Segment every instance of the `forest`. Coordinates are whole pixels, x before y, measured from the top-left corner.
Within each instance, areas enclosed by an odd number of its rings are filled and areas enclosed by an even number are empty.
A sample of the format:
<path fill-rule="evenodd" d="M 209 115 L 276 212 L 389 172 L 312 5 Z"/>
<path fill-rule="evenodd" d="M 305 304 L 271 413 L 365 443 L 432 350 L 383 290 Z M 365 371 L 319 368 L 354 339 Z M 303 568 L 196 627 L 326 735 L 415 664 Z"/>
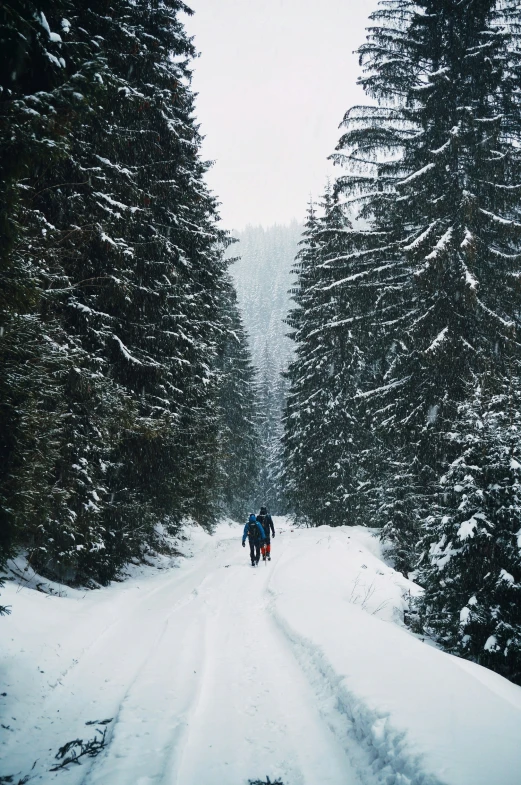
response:
<path fill-rule="evenodd" d="M 424 587 L 411 615 L 413 628 L 428 633 L 449 652 L 468 658 L 521 683 L 521 458 L 520 447 L 521 113 L 520 8 L 517 2 L 462 2 L 387 0 L 372 14 L 366 42 L 358 49 L 368 105 L 351 107 L 344 116 L 342 134 L 332 158 L 342 171 L 318 205 L 310 204 L 297 266 L 298 282 L 290 323 L 297 353 L 290 366 L 284 437 L 285 488 L 291 508 L 312 525 L 364 524 L 380 529 L 398 569 Z"/>
<path fill-rule="evenodd" d="M 235 293 L 224 256 L 231 238 L 220 228 L 215 198 L 206 188 L 190 83 L 190 64 L 196 53 L 178 18 L 187 9 L 182 2 L 130 4 L 124 0 L 113 4 L 109 20 L 106 3 L 55 2 L 3 4 L 1 167 L 1 357 L 0 478 L 2 559 L 19 547 L 28 550 L 30 563 L 41 572 L 68 581 L 111 581 L 121 565 L 147 548 L 160 547 L 163 532 L 173 532 L 187 516 L 210 528 L 222 511 L 242 509 L 251 496 L 255 465 L 254 437 L 256 425 L 254 381 Z"/>
<path fill-rule="evenodd" d="M 191 77 L 196 51 L 181 18 L 192 11 L 180 0 L 91 0 L 6 0 L 0 11 L 0 568 L 21 551 L 39 574 L 69 585 L 108 585 L 129 561 L 168 548 L 168 537 L 193 520 L 209 531 L 225 516 L 241 522 L 259 504 L 267 503 L 274 514 L 290 513 L 299 526 L 364 526 L 378 531 L 396 568 L 424 589 L 410 604 L 410 628 L 433 638 L 442 648 L 521 684 L 521 23 L 519 0 L 417 0 L 381 0 L 371 15 L 366 39 L 357 50 L 367 104 L 347 108 L 333 159 L 339 174 L 310 205 L 303 226 L 230 232 L 221 227 L 217 197 L 208 189 Z"/>

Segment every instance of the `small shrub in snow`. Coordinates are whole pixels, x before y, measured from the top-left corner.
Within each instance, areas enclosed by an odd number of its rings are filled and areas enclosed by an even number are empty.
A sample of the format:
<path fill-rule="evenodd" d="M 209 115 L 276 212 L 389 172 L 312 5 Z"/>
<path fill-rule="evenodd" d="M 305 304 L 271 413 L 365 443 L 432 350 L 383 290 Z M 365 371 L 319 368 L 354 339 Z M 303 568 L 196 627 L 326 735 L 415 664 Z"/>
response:
<path fill-rule="evenodd" d="M 248 781 L 249 785 L 284 785 L 284 783 L 279 779 L 273 781 L 268 777 L 266 777 L 266 780 L 250 780 Z"/>
<path fill-rule="evenodd" d="M 51 768 L 50 771 L 55 771 L 65 768 L 71 764 L 80 764 L 80 758 L 85 756 L 94 757 L 98 755 L 105 747 L 106 728 L 102 731 L 97 728 L 96 732 L 98 735 L 87 741 L 76 739 L 68 742 L 61 747 L 55 757 L 60 762 Z"/>

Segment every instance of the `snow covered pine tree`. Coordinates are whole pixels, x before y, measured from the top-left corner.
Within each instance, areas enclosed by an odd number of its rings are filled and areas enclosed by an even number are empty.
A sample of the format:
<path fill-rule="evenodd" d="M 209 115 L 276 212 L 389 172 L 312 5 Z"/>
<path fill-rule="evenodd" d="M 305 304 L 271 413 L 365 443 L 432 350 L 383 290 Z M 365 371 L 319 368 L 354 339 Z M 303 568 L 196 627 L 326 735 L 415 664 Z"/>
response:
<path fill-rule="evenodd" d="M 297 281 L 294 293 L 295 306 L 290 313 L 287 320 L 291 330 L 290 335 L 296 344 L 295 356 L 288 369 L 289 388 L 284 423 L 284 457 L 285 465 L 284 480 L 290 507 L 299 519 L 311 523 L 321 522 L 325 501 L 322 497 L 322 483 L 319 474 L 321 464 L 315 465 L 316 452 L 320 447 L 320 438 L 317 445 L 313 437 L 322 420 L 318 404 L 321 393 L 322 373 L 315 377 L 316 371 L 310 360 L 315 349 L 316 324 L 313 320 L 313 303 L 312 294 L 318 278 L 318 268 L 320 261 L 318 236 L 319 226 L 315 206 L 310 201 L 299 251 L 295 261 Z"/>
<path fill-rule="evenodd" d="M 49 334 L 59 370 L 41 369 L 39 381 L 54 394 L 42 411 L 54 411 L 48 427 L 55 426 L 38 482 L 31 488 L 39 502 L 36 514 L 25 521 L 18 541 L 30 550 L 33 563 L 40 569 L 70 579 L 109 580 L 124 561 L 155 541 L 156 524 L 166 521 L 173 527 L 187 514 L 210 526 L 216 515 L 215 495 L 218 491 L 219 372 L 216 366 L 221 314 L 219 300 L 226 264 L 223 260 L 224 236 L 217 223 L 216 203 L 202 180 L 207 166 L 199 159 L 200 138 L 194 118 L 189 65 L 195 51 L 178 17 L 189 9 L 177 0 L 156 4 L 118 0 L 85 4 L 71 0 L 59 8 L 59 34 L 45 30 L 56 69 L 69 35 L 83 80 L 68 78 L 70 107 L 55 130 L 59 154 L 51 164 L 27 168 L 13 186 L 29 192 L 30 220 L 44 229 L 46 254 L 40 254 L 41 241 L 27 232 L 17 257 L 26 261 L 20 278 L 27 288 L 32 282 L 27 264 L 38 265 L 39 290 L 28 308 L 39 338 Z M 12 475 L 5 496 L 14 494 Z M 22 473 L 14 471 L 15 486 Z"/>
<path fill-rule="evenodd" d="M 459 454 L 440 479 L 439 502 L 426 522 L 424 540 L 425 554 L 419 569 L 419 578 L 426 591 L 419 603 L 420 619 L 425 630 L 439 640 L 447 650 L 482 664 L 521 684 L 521 399 L 518 379 L 509 386 L 484 374 L 481 382 L 475 381 L 473 393 L 459 408 L 459 415 L 451 433 L 447 435 L 453 451 L 456 446 Z"/>
<path fill-rule="evenodd" d="M 337 187 L 344 193 L 363 200 L 362 215 L 370 220 L 372 253 L 352 253 L 367 262 L 365 283 L 379 288 L 377 307 L 370 317 L 380 324 L 379 357 L 385 359 L 382 384 L 365 393 L 384 444 L 394 444 L 399 472 L 390 463 L 383 489 L 388 498 L 386 535 L 401 549 L 403 566 L 415 564 L 423 522 L 444 496 L 438 483 L 459 456 L 456 442 L 449 436 L 479 378 L 487 381 L 481 385 L 484 411 L 492 411 L 511 381 L 520 377 L 519 322 L 519 291 L 521 227 L 519 202 L 521 114 L 519 110 L 519 42 L 516 35 L 520 4 L 475 0 L 453 5 L 437 0 L 412 3 L 402 0 L 381 3 L 365 45 L 359 49 L 366 73 L 361 83 L 380 106 L 354 109 L 347 113 L 337 160 L 351 167 L 351 173 L 340 179 Z M 422 538 L 422 548 L 442 541 L 446 531 L 435 532 L 429 516 L 428 538 Z M 433 556 L 429 582 L 425 563 L 421 571 L 428 588 L 435 586 L 439 560 Z M 436 596 L 446 602 L 463 588 L 450 581 Z M 495 449 L 489 437 L 479 447 L 491 460 Z M 435 605 L 427 590 L 424 609 Z M 497 531 L 497 548 L 506 541 Z M 520 577 L 504 567 L 516 584 Z M 505 565 L 514 568 L 505 551 Z M 452 534 L 463 530 L 459 521 Z"/>
<path fill-rule="evenodd" d="M 220 341 L 218 365 L 220 376 L 220 407 L 221 411 L 219 441 L 219 467 L 221 475 L 219 496 L 221 509 L 234 519 L 241 520 L 248 509 L 254 509 L 255 505 L 261 459 L 258 426 L 258 407 L 256 374 L 252 365 L 246 337 L 237 303 L 237 296 L 230 278 L 224 280 L 221 308 L 222 336 Z"/>
<path fill-rule="evenodd" d="M 46 267 L 53 254 L 56 238 L 53 227 L 35 203 L 38 196 L 46 187 L 48 175 L 70 152 L 69 130 L 76 117 L 88 108 L 88 98 L 102 64 L 95 45 L 68 41 L 70 2 L 3 2 L 0 14 L 0 369 L 0 563 L 20 544 L 32 547 L 39 528 L 51 515 L 56 498 L 55 467 L 59 452 L 59 436 L 66 414 L 63 392 L 64 381 L 78 360 L 74 348 L 68 346 L 58 319 L 44 316 L 42 304 L 47 296 Z"/>
<path fill-rule="evenodd" d="M 345 290 L 341 285 L 347 275 L 345 261 L 353 241 L 354 232 L 342 206 L 327 186 L 322 203 L 322 215 L 317 216 L 314 207 L 310 205 L 302 249 L 297 258 L 296 268 L 298 277 L 295 299 L 296 305 L 289 318 L 297 346 L 295 359 L 289 369 L 290 386 L 285 423 L 286 470 L 292 503 L 311 524 L 327 523 L 334 525 L 365 523 L 366 501 L 362 506 L 361 500 L 367 492 L 368 476 L 364 466 L 364 453 L 369 432 L 364 423 L 364 412 L 357 399 L 366 367 L 363 354 L 364 349 L 359 327 L 362 311 L 357 313 L 355 301 L 345 299 Z"/>

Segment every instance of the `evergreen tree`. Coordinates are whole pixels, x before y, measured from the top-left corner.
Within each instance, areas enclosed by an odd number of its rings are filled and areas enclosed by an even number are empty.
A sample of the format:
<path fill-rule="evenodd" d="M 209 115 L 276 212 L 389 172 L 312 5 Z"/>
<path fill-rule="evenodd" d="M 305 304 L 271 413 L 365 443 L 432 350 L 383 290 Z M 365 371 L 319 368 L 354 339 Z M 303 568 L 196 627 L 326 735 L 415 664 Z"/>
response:
<path fill-rule="evenodd" d="M 338 423 L 333 422 L 335 411 L 335 387 L 338 370 L 335 366 L 337 334 L 334 319 L 334 296 L 324 289 L 325 270 L 323 266 L 328 243 L 322 235 L 327 215 L 329 193 L 323 205 L 326 214 L 323 218 L 316 214 L 314 205 L 310 203 L 300 251 L 296 258 L 297 286 L 294 297 L 295 306 L 288 320 L 293 329 L 292 336 L 296 343 L 295 357 L 289 368 L 288 376 L 290 384 L 285 424 L 285 459 L 290 503 L 297 516 L 303 518 L 308 524 L 333 523 L 337 510 L 333 502 L 338 483 L 338 446 L 342 452 L 342 434 L 338 434 Z"/>
<path fill-rule="evenodd" d="M 310 200 L 299 252 L 296 257 L 295 268 L 297 284 L 293 295 L 295 306 L 287 319 L 291 329 L 290 335 L 296 343 L 295 357 L 288 370 L 289 389 L 284 424 L 285 487 L 290 506 L 297 518 L 308 523 L 320 522 L 323 511 L 321 479 L 316 470 L 313 454 L 317 446 L 312 439 L 321 422 L 318 401 L 321 394 L 322 374 L 316 375 L 316 369 L 311 361 L 316 345 L 313 318 L 313 288 L 317 281 L 320 252 L 318 238 L 319 224 L 314 204 Z"/>
<path fill-rule="evenodd" d="M 219 437 L 220 493 L 222 506 L 228 515 L 237 520 L 242 520 L 246 514 L 254 509 L 258 485 L 258 478 L 261 455 L 258 434 L 258 412 L 256 375 L 250 359 L 246 336 L 238 308 L 236 294 L 232 283 L 229 279 L 224 287 L 223 320 L 223 334 L 219 354 L 221 423 Z"/>
<path fill-rule="evenodd" d="M 48 124 L 58 141 L 36 129 L 33 136 L 53 153 L 37 167 L 25 159 L 23 177 L 16 171 L 6 180 L 22 204 L 23 228 L 8 260 L 27 299 L 27 329 L 33 329 L 32 338 L 2 344 L 16 376 L 34 346 L 30 384 L 23 377 L 6 400 L 14 417 L 2 437 L 8 470 L 2 487 L 4 511 L 13 518 L 15 508 L 32 515 L 15 514 L 22 523 L 18 540 L 28 548 L 36 568 L 70 579 L 110 580 L 124 561 L 155 541 L 156 523 L 167 520 L 174 529 L 183 516 L 192 516 L 209 527 L 216 516 L 219 374 L 216 364 L 221 314 L 219 300 L 224 270 L 224 235 L 217 225 L 216 203 L 203 182 L 206 166 L 199 157 L 200 138 L 194 118 L 189 64 L 195 53 L 178 16 L 188 8 L 175 0 L 159 4 L 121 0 L 83 4 L 70 1 L 58 36 L 46 28 L 52 46 L 64 46 L 68 34 L 74 41 L 75 72 L 55 99 L 52 92 L 36 99 L 51 101 Z M 8 96 L 8 124 L 17 142 L 16 110 L 34 116 Z M 48 60 L 66 72 L 57 53 Z M 30 451 L 45 458 L 31 460 Z M 35 65 L 27 55 L 29 72 Z M 34 16 L 30 3 L 27 18 Z M 22 389 L 24 406 L 17 396 Z"/>
<path fill-rule="evenodd" d="M 283 467 L 282 446 L 282 437 L 283 431 L 282 422 L 286 393 L 286 385 L 285 380 L 275 364 L 272 351 L 266 341 L 264 353 L 259 372 L 260 377 L 258 383 L 259 421 L 259 429 L 260 474 L 256 498 L 259 506 L 267 506 L 270 512 L 276 514 L 282 514 L 286 509 L 285 491 L 282 476 Z"/>
<path fill-rule="evenodd" d="M 321 260 L 319 281 L 315 289 L 314 299 L 319 323 L 323 336 L 321 347 L 322 365 L 328 369 L 322 385 L 328 390 L 328 405 L 324 414 L 322 454 L 329 488 L 328 499 L 328 517 L 331 525 L 366 524 L 368 519 L 362 503 L 368 492 L 368 477 L 365 454 L 368 448 L 368 431 L 365 424 L 365 406 L 360 396 L 366 377 L 367 336 L 360 332 L 359 323 L 364 313 L 356 299 L 346 299 L 346 291 L 343 285 L 350 272 L 345 260 L 352 248 L 353 227 L 347 216 L 345 205 L 340 202 L 328 183 L 321 204 L 323 213 L 319 221 L 320 227 Z M 376 467 L 373 462 L 370 468 L 372 473 Z"/>
<path fill-rule="evenodd" d="M 318 218 L 311 212 L 307 226 L 308 240 L 299 259 L 299 285 L 296 298 L 297 308 L 290 314 L 297 344 L 296 359 L 290 367 L 290 404 L 286 421 L 286 456 L 288 476 L 292 479 L 292 498 L 306 497 L 307 520 L 314 525 L 327 522 L 331 525 L 364 524 L 370 521 L 366 498 L 375 466 L 368 458 L 370 430 L 366 422 L 364 401 L 359 397 L 367 375 L 373 373 L 366 360 L 369 338 L 359 327 L 365 316 L 363 305 L 353 297 L 346 299 L 345 283 L 349 276 L 348 259 L 355 233 L 346 215 L 344 206 L 340 204 L 328 185 L 321 205 L 323 214 Z"/>
<path fill-rule="evenodd" d="M 61 530 L 71 509 L 75 522 L 74 547 L 65 554 L 77 562 L 80 572 L 91 571 L 90 557 L 77 559 L 79 535 L 82 554 L 93 553 L 96 574 L 104 580 L 124 561 L 154 538 L 155 524 L 167 516 L 174 526 L 187 514 L 209 525 L 215 516 L 218 387 L 214 371 L 218 311 L 217 294 L 224 268 L 215 204 L 202 182 L 206 167 L 199 157 L 200 138 L 194 121 L 189 64 L 195 52 L 177 16 L 187 7 L 174 1 L 155 6 L 143 1 L 131 6 L 123 0 L 114 0 L 109 10 L 104 2 L 77 9 L 76 27 L 100 43 L 106 61 L 105 88 L 95 112 L 74 131 L 71 154 L 42 198 L 42 209 L 61 236 L 61 253 L 48 283 L 56 294 L 49 306 L 75 344 L 87 355 L 79 399 L 77 388 L 66 391 L 73 437 L 60 463 L 60 482 L 70 491 L 71 505 L 56 512 L 57 527 Z M 99 399 L 108 403 L 102 424 L 91 417 Z M 91 525 L 92 514 L 99 514 L 99 524 Z M 118 433 L 118 438 L 108 438 L 110 430 Z M 87 390 L 88 405 L 80 398 Z M 84 483 L 77 482 L 78 466 Z M 102 454 L 108 444 L 111 455 Z"/>
<path fill-rule="evenodd" d="M 356 279 L 378 293 L 375 310 L 366 311 L 379 324 L 373 363 L 381 366 L 381 382 L 367 391 L 367 399 L 385 444 L 392 434 L 396 464 L 383 479 L 388 500 L 382 507 L 388 535 L 410 550 L 418 536 L 418 526 L 434 499 L 437 477 L 449 457 L 450 445 L 442 436 L 450 427 L 471 375 L 488 369 L 491 374 L 502 376 L 518 316 L 516 276 L 521 225 L 518 219 L 519 118 L 518 93 L 514 88 L 515 54 L 511 48 L 515 11 L 498 3 L 470 1 L 455 6 L 434 0 L 417 4 L 392 0 L 381 5 L 360 56 L 367 73 L 361 81 L 368 93 L 379 101 L 379 107 L 356 108 L 346 115 L 347 130 L 340 142 L 338 160 L 351 165 L 351 172 L 337 182 L 341 191 L 361 201 L 360 216 L 371 221 L 369 248 L 357 241 L 352 257 Z"/>
<path fill-rule="evenodd" d="M 400 396 L 400 382 L 391 377 L 399 354 L 409 351 L 405 343 L 404 320 L 415 312 L 410 293 L 411 272 L 409 263 L 402 249 L 406 232 L 397 196 L 396 182 L 404 176 L 404 151 L 413 140 L 416 128 L 407 111 L 408 98 L 416 84 L 418 68 L 414 37 L 410 35 L 415 6 L 407 0 L 391 0 L 379 3 L 379 8 L 372 16 L 367 43 L 360 48 L 360 60 L 366 72 L 360 81 L 367 93 L 378 102 L 378 106 L 355 107 L 347 112 L 344 121 L 345 130 L 333 159 L 349 171 L 337 179 L 336 192 L 346 196 L 360 223 L 350 234 L 348 247 L 335 272 L 336 284 L 348 306 L 347 318 L 351 318 L 356 328 L 356 342 L 361 355 L 361 372 L 357 399 L 361 422 L 365 422 L 365 439 L 361 432 L 355 442 L 355 451 L 367 471 L 358 511 L 375 526 L 384 526 L 385 537 L 392 542 L 397 567 L 406 572 L 412 568 L 411 548 L 417 523 L 416 506 L 418 501 L 416 473 L 410 466 L 417 467 L 416 442 L 406 422 L 400 430 L 393 416 L 395 403 Z"/>
<path fill-rule="evenodd" d="M 451 443 L 451 451 L 459 455 L 448 467 L 439 484 L 439 501 L 425 523 L 425 535 L 422 541 L 425 551 L 419 575 L 426 591 L 418 602 L 423 629 L 436 637 L 450 652 L 472 659 L 521 684 L 521 558 L 519 544 L 521 533 L 521 468 L 520 437 L 521 425 L 519 383 L 518 379 L 494 395 L 492 390 L 486 391 L 477 379 L 473 393 L 459 406 L 458 417 L 448 438 Z"/>
<path fill-rule="evenodd" d="M 44 215 L 34 207 L 34 199 L 45 186 L 47 173 L 70 153 L 68 133 L 73 118 L 89 106 L 86 98 L 79 101 L 80 92 L 92 98 L 94 84 L 102 64 L 92 43 L 80 46 L 70 32 L 69 16 L 70 3 L 29 2 L 24 0 L 16 3 L 4 3 L 0 11 L 0 151 L 0 386 L 0 561 L 4 561 L 21 542 L 28 544 L 28 531 L 35 531 L 49 513 L 54 492 L 53 473 L 57 450 L 57 436 L 64 422 L 63 380 L 72 371 L 76 358 L 67 350 L 59 324 L 54 318 L 43 323 L 39 306 L 46 291 L 42 274 L 52 242 L 49 225 Z"/>
<path fill-rule="evenodd" d="M 402 570 L 410 569 L 416 561 L 420 536 L 424 554 L 420 575 L 427 589 L 421 607 L 423 623 L 449 648 L 519 680 L 516 604 L 519 580 L 517 548 L 517 397 L 514 391 L 521 372 L 518 339 L 521 226 L 519 202 L 520 145 L 518 11 L 515 4 L 477 0 L 454 4 L 431 0 L 415 4 L 402 0 L 381 3 L 360 56 L 366 71 L 361 84 L 380 105 L 352 109 L 347 115 L 337 158 L 351 169 L 338 183 L 338 190 L 359 203 L 359 216 L 370 222 L 367 237 L 353 235 L 351 276 L 341 284 L 350 299 L 357 296 L 353 283 L 377 294 L 367 309 L 366 325 L 376 324 L 372 365 L 378 371 L 364 393 L 377 434 L 382 440 L 386 465 L 379 511 Z"/>

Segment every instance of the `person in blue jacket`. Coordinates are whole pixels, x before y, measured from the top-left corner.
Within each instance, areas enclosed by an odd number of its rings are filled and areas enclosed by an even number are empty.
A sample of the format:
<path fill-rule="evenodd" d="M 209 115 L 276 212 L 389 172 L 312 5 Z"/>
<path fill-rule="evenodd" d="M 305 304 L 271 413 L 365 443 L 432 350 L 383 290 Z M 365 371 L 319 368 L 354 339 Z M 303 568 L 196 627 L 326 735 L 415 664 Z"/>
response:
<path fill-rule="evenodd" d="M 244 528 L 242 540 L 242 545 L 244 548 L 247 537 L 249 541 L 251 563 L 254 567 L 259 563 L 260 557 L 260 549 L 265 540 L 265 533 L 261 523 L 258 522 L 256 517 L 253 513 L 249 515 L 249 519 Z"/>

